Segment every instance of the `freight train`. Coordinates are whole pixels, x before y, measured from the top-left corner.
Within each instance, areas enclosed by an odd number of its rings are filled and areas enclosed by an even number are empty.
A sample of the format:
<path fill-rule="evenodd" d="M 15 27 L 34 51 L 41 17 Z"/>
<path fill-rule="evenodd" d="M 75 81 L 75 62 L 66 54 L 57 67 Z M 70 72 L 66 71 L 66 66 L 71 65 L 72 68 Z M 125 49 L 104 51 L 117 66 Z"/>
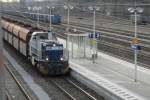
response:
<path fill-rule="evenodd" d="M 63 44 L 59 43 L 57 39 L 56 34 L 53 32 L 49 32 L 45 30 L 34 27 L 24 23 L 20 22 L 7 18 L 3 17 L 1 21 L 2 28 L 3 32 L 3 37 L 4 41 L 6 41 L 18 51 L 16 52 L 19 52 L 29 60 L 34 67 L 35 65 L 39 72 L 45 75 L 60 75 L 65 74 L 69 72 L 69 66 L 68 61 L 69 57 L 68 56 L 68 52 L 63 46 Z"/>
<path fill-rule="evenodd" d="M 24 16 L 35 21 L 37 21 L 39 17 L 39 21 L 43 22 L 48 23 L 50 22 L 50 18 L 49 14 L 39 14 L 35 13 L 23 12 L 15 11 L 17 12 L 10 10 L 4 10 L 2 13 L 15 16 L 19 16 L 20 17 Z M 52 24 L 58 25 L 61 24 L 62 20 L 62 17 L 60 15 L 56 14 L 55 15 L 51 15 L 51 18 Z"/>
<path fill-rule="evenodd" d="M 48 22 L 46 23 L 50 22 L 50 16 L 47 14 L 41 14 L 33 13 L 23 12 L 22 14 L 27 17 L 33 20 L 37 21 L 39 17 L 39 21 L 46 22 Z M 59 15 L 52 15 L 51 18 L 52 24 L 60 24 L 61 22 L 61 16 Z"/>

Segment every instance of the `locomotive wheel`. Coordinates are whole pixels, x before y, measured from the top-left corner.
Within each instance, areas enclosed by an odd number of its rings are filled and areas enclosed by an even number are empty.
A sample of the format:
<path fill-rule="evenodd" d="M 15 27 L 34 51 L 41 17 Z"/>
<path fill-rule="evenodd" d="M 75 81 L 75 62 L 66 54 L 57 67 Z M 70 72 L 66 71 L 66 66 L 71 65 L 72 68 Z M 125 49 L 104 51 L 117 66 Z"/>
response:
<path fill-rule="evenodd" d="M 36 65 L 39 72 L 43 75 L 48 75 L 48 71 L 49 73 L 48 68 L 41 66 L 39 65 L 41 64 L 38 64 Z"/>

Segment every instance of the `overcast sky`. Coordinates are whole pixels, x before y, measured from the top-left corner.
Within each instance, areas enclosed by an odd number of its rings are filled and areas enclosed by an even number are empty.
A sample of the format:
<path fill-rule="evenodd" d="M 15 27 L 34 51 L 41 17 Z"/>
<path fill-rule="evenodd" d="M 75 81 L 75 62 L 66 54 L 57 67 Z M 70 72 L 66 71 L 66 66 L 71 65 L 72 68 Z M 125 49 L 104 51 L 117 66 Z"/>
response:
<path fill-rule="evenodd" d="M 0 1 L 7 2 L 18 1 L 20 0 L 0 0 Z M 28 1 L 45 1 L 43 0 L 25 0 Z M 56 0 L 48 0 L 51 1 L 58 1 Z"/>
<path fill-rule="evenodd" d="M 9 2 L 16 1 L 20 1 L 18 0 L 0 0 L 0 1 L 5 2 Z"/>
<path fill-rule="evenodd" d="M 18 1 L 20 0 L 0 0 L 0 1 L 7 2 Z M 43 0 L 31 0 L 34 1 L 45 1 Z M 32 1 L 30 0 L 25 0 L 28 1 Z"/>

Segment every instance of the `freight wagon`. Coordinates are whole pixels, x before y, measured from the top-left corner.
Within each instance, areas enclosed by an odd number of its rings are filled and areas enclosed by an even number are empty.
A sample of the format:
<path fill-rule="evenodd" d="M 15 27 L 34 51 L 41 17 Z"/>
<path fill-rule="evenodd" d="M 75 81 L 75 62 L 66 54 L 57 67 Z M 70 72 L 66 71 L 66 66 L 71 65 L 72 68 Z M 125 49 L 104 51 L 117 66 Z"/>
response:
<path fill-rule="evenodd" d="M 6 18 L 1 19 L 1 23 L 3 31 L 3 37 L 5 41 L 6 41 L 12 46 L 19 52 L 31 61 L 32 65 L 37 67 L 37 68 L 42 74 L 47 75 L 61 75 L 66 73 L 69 71 L 68 58 L 68 51 L 65 49 L 64 48 L 62 44 L 58 42 L 55 33 L 51 32 L 48 32 L 44 30 L 33 27 L 29 25 Z"/>
<path fill-rule="evenodd" d="M 137 16 L 137 24 L 140 25 L 145 25 L 150 24 L 150 16 L 138 15 Z M 135 15 L 131 15 L 131 18 L 130 18 L 132 21 L 132 23 L 135 23 Z"/>
<path fill-rule="evenodd" d="M 37 21 L 39 17 L 39 21 L 45 22 L 48 23 L 50 22 L 50 16 L 47 14 L 42 14 L 32 13 L 24 12 L 23 14 L 27 17 L 33 20 Z M 61 22 L 61 16 L 59 15 L 52 15 L 51 18 L 52 24 L 60 24 Z"/>

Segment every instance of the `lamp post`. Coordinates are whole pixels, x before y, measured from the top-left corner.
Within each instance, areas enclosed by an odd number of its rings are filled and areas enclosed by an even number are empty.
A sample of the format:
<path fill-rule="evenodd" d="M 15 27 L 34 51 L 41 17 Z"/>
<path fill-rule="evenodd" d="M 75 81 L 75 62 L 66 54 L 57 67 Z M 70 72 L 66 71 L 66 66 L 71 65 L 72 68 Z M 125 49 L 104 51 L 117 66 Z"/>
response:
<path fill-rule="evenodd" d="M 37 27 L 39 27 L 40 15 L 40 10 L 43 8 L 39 6 L 40 7 L 35 6 L 34 8 L 33 6 L 33 11 L 37 11 Z"/>
<path fill-rule="evenodd" d="M 49 11 L 49 19 L 50 23 L 49 21 L 50 32 L 52 29 L 52 11 L 55 7 L 54 6 L 50 7 L 52 6 L 47 6 L 47 7 Z"/>
<path fill-rule="evenodd" d="M 64 7 L 67 11 L 67 38 L 66 47 L 69 51 L 69 35 L 70 23 L 70 9 L 71 11 L 74 7 L 68 4 L 69 5 L 64 5 Z"/>
<path fill-rule="evenodd" d="M 134 39 L 137 39 L 137 15 L 138 13 L 142 13 L 143 11 L 143 9 L 139 7 L 134 7 L 136 8 L 128 8 L 128 10 L 129 12 L 134 14 L 135 24 L 134 22 L 135 26 Z M 134 75 L 135 73 L 134 77 L 134 81 L 137 82 L 137 61 L 138 53 L 136 49 L 134 51 L 134 61 L 135 67 L 134 65 L 135 69 L 135 72 Z"/>
<path fill-rule="evenodd" d="M 100 7 L 95 6 L 93 7 L 91 6 L 87 8 L 91 11 L 93 11 L 93 42 L 96 41 L 96 36 L 95 38 L 96 34 L 96 29 L 95 31 L 96 25 L 96 11 L 99 11 L 100 9 Z M 92 55 L 93 61 L 94 64 L 95 62 L 97 50 L 97 44 L 96 42 L 95 47 L 93 47 L 93 53 Z"/>
<path fill-rule="evenodd" d="M 31 15 L 31 13 L 32 7 L 28 6 L 27 8 L 27 12 L 26 13 Z"/>

